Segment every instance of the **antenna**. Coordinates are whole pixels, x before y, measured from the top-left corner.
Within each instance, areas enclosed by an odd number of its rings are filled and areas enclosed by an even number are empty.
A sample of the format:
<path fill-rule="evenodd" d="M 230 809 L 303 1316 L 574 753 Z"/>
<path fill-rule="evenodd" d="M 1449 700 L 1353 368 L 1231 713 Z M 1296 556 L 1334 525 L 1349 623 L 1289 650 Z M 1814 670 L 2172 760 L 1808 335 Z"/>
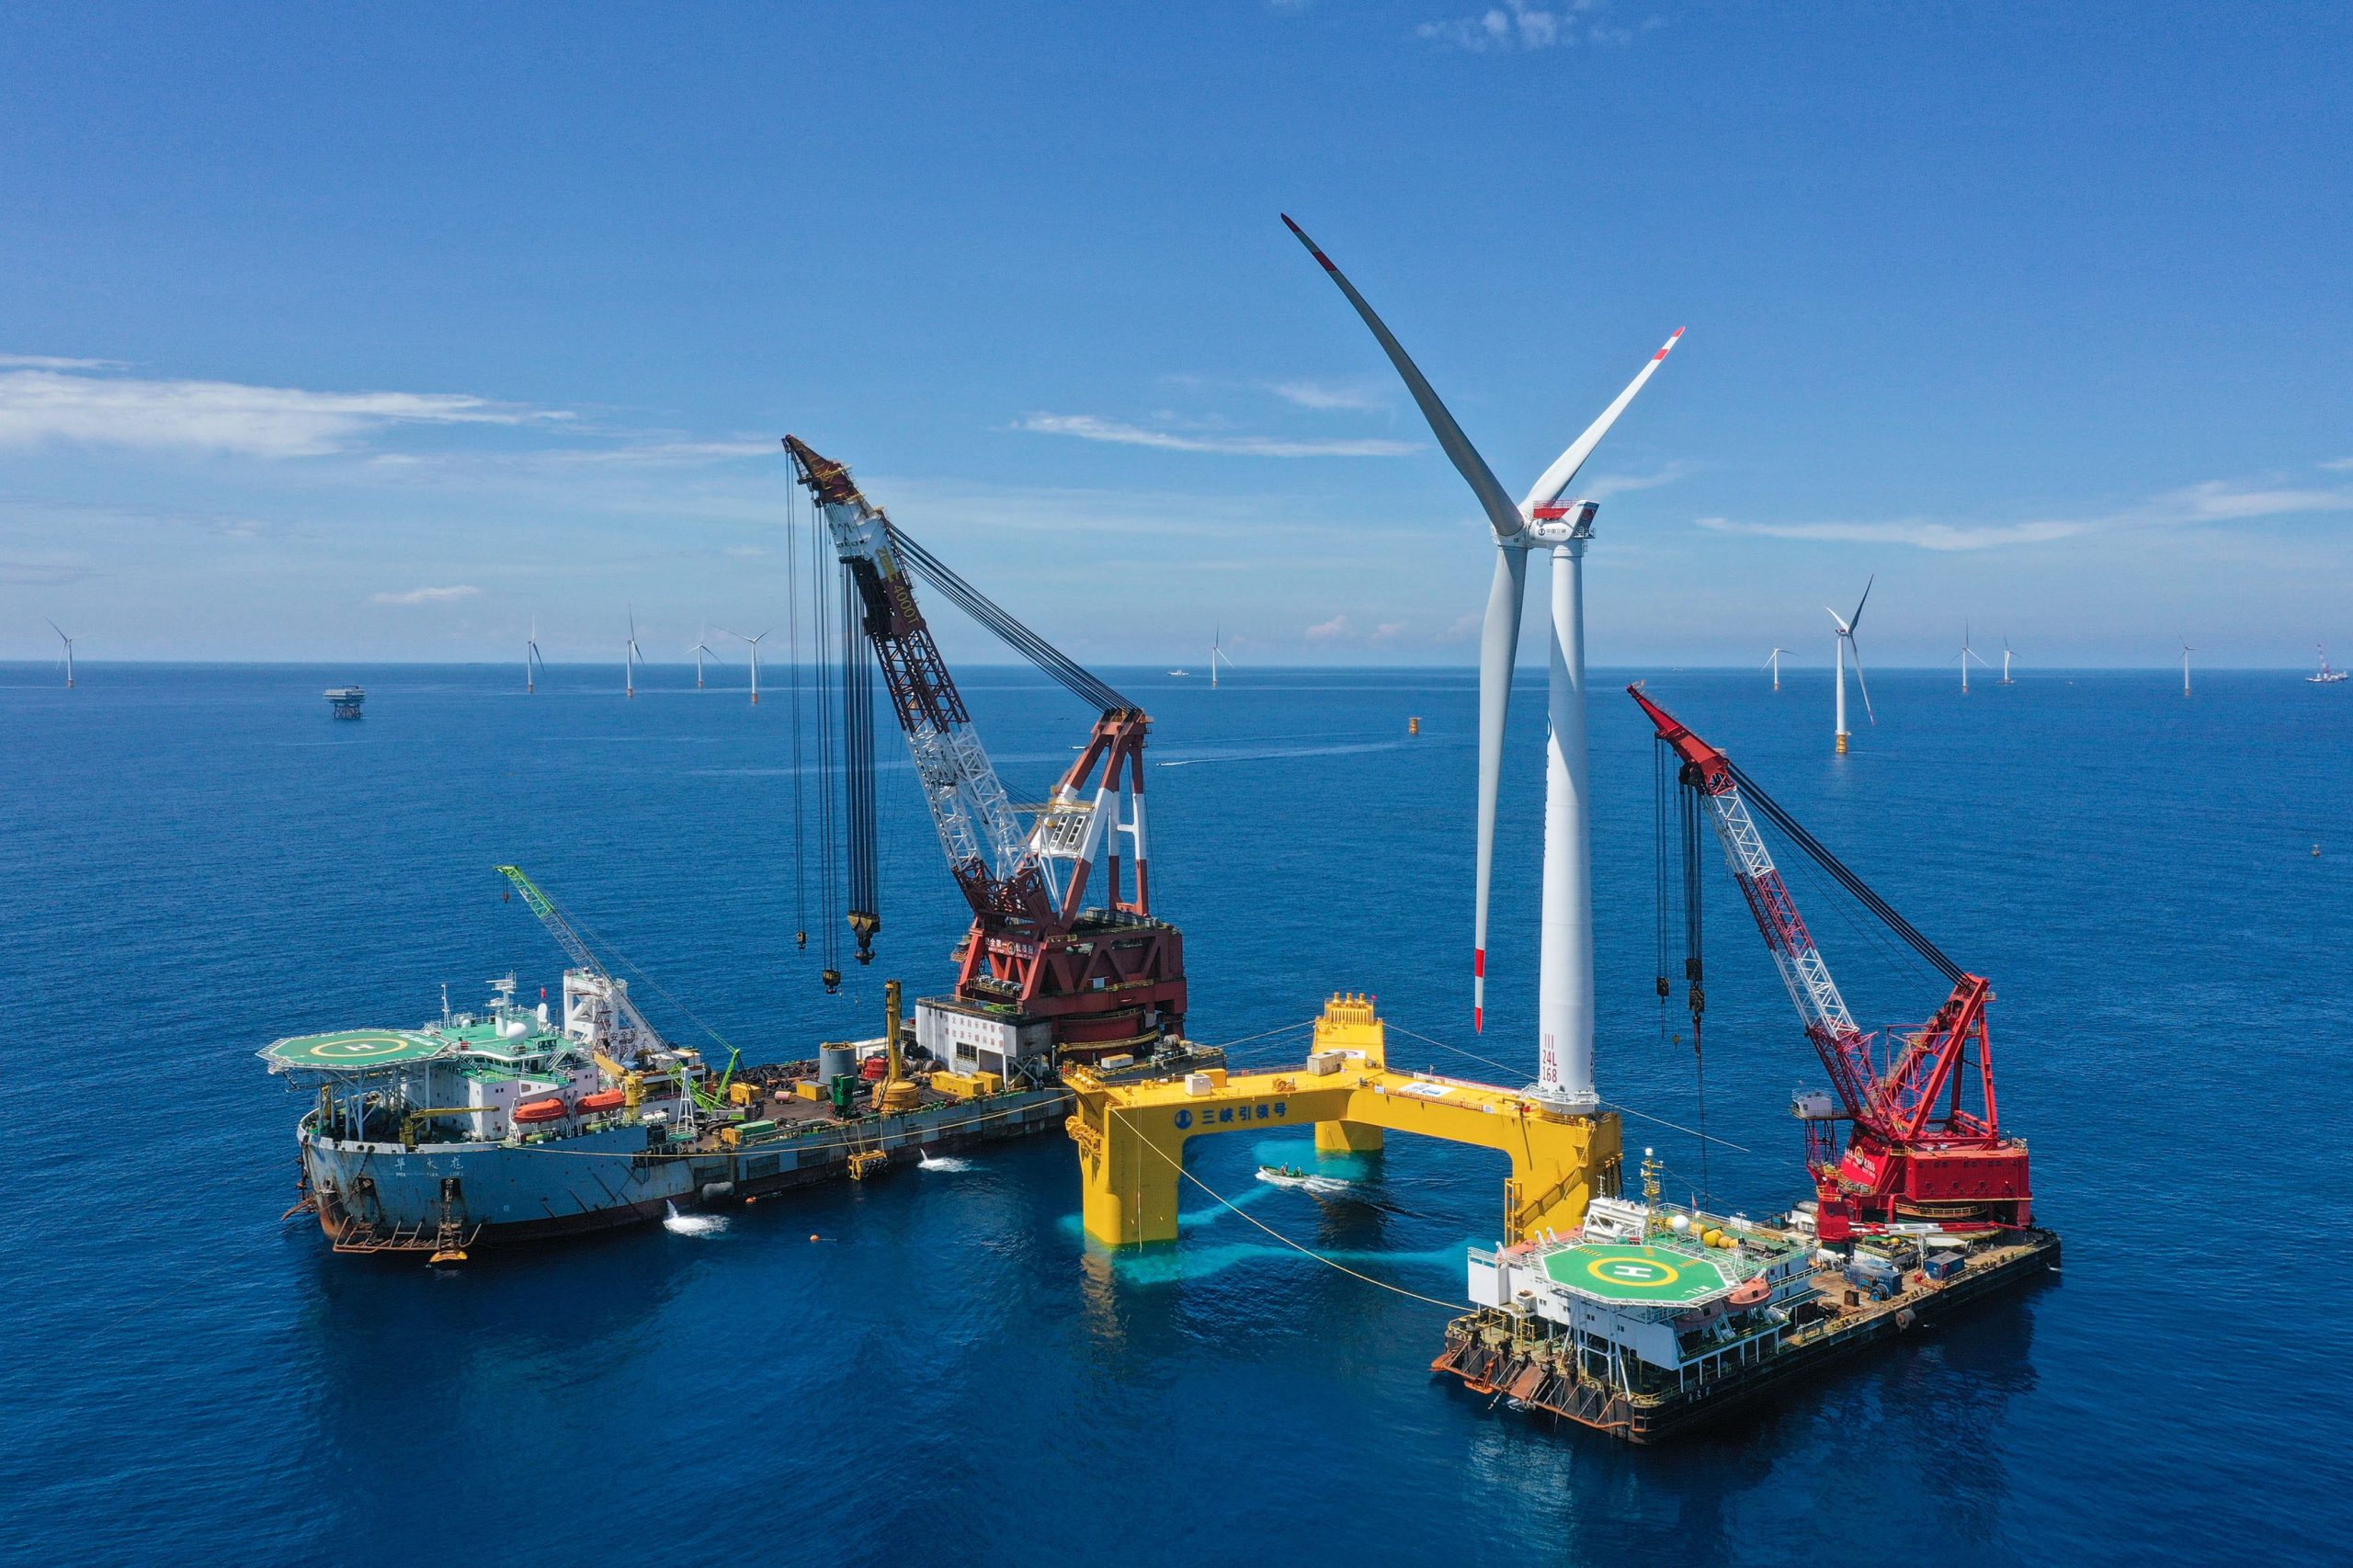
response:
<path fill-rule="evenodd" d="M 72 690 L 75 685 L 74 656 L 74 639 L 64 633 L 54 621 L 44 617 L 45 621 L 60 638 L 63 645 L 63 659 L 65 676 L 65 687 Z"/>

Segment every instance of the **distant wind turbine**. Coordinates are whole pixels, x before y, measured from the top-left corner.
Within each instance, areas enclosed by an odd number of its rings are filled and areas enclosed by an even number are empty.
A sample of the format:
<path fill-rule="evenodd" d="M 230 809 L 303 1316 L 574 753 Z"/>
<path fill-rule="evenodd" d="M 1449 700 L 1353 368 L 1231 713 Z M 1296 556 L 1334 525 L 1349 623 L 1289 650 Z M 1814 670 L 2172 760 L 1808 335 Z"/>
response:
<path fill-rule="evenodd" d="M 55 622 L 45 617 L 45 620 L 62 641 L 66 688 L 71 689 L 75 686 L 74 657 L 74 640 L 63 632 Z"/>
<path fill-rule="evenodd" d="M 1975 652 L 1971 645 L 1969 628 L 1966 619 L 1964 625 L 1964 639 L 1961 653 L 1958 656 L 1961 666 L 1961 693 L 1966 696 L 1969 692 L 1969 666 L 1972 660 L 1990 668 L 1990 664 Z"/>
<path fill-rule="evenodd" d="M 2183 695 L 2186 699 L 2191 696 L 2191 665 L 2190 656 L 2196 650 L 2186 642 L 2182 645 L 2183 664 Z"/>
<path fill-rule="evenodd" d="M 2004 642 L 2004 659 L 1999 684 L 2014 684 L 2011 674 L 2013 653 L 2005 635 Z"/>
<path fill-rule="evenodd" d="M 723 634 L 735 637 L 748 644 L 750 648 L 751 687 L 750 701 L 756 706 L 759 699 L 759 643 L 773 629 L 767 630 L 757 635 L 748 636 L 720 628 Z"/>
<path fill-rule="evenodd" d="M 1777 646 L 1772 649 L 1766 665 L 1760 667 L 1769 667 L 1772 673 L 1772 689 L 1777 693 L 1779 689 L 1779 660 L 1780 656 L 1794 651 Z"/>
<path fill-rule="evenodd" d="M 536 642 L 536 617 L 531 619 L 529 635 L 527 641 L 526 673 L 527 680 L 527 695 L 535 692 L 535 674 L 544 672 L 544 664 Z"/>
<path fill-rule="evenodd" d="M 1843 756 L 1848 749 L 1849 740 L 1847 720 L 1845 672 L 1848 654 L 1852 653 L 1858 682 L 1869 719 L 1875 724 L 1875 713 L 1872 710 L 1855 632 L 1875 579 L 1875 573 L 1867 582 L 1866 588 L 1852 616 L 1845 618 L 1825 607 L 1836 626 L 1836 751 Z"/>
<path fill-rule="evenodd" d="M 704 689 L 704 660 L 706 656 L 724 660 L 716 652 L 707 646 L 708 627 L 706 627 L 701 638 L 691 651 L 696 654 L 697 673 L 696 686 L 698 689 Z"/>
<path fill-rule="evenodd" d="M 633 606 L 629 610 L 629 636 L 625 648 L 625 697 L 634 699 L 633 680 L 634 667 L 642 660 L 634 629 Z"/>
<path fill-rule="evenodd" d="M 1219 687 L 1219 670 L 1221 662 L 1230 667 L 1233 662 L 1222 652 L 1222 625 L 1213 631 L 1212 656 L 1211 663 L 1212 676 L 1212 689 Z"/>

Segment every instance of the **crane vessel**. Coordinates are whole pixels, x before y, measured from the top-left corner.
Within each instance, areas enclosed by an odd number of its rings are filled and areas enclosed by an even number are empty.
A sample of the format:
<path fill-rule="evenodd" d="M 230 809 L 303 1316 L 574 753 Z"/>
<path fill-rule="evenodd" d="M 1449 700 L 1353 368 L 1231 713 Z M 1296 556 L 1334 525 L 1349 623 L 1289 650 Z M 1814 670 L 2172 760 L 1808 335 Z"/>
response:
<path fill-rule="evenodd" d="M 1676 762 L 1676 785 L 1708 821 L 1834 1087 L 1794 1096 L 1814 1195 L 1768 1221 L 1665 1200 L 1659 1163 L 1645 1153 L 1642 1195 L 1596 1197 L 1578 1226 L 1470 1253 L 1467 1284 L 1474 1311 L 1452 1322 L 1433 1369 L 1526 1411 L 1577 1422 L 1638 1444 L 1658 1441 L 1802 1383 L 1827 1363 L 1933 1322 L 1969 1303 L 2057 1270 L 2060 1239 L 2034 1223 L 2027 1144 L 2000 1126 L 1987 1007 L 1995 994 L 1986 978 L 1962 970 L 1868 887 L 1733 763 L 1636 687 L 1629 687 Z M 1875 1036 L 1858 1028 L 1750 810 L 1751 804 L 1937 971 L 1953 988 L 1927 1023 Z M 1705 1004 L 1694 920 L 1687 972 L 1695 1033 Z M 1686 836 L 1687 884 L 1696 889 L 1695 835 Z"/>
<path fill-rule="evenodd" d="M 665 1040 L 556 902 L 517 866 L 496 868 L 565 951 L 559 1016 L 517 1003 L 514 977 L 494 982 L 487 1004 L 410 1028 L 344 1030 L 284 1038 L 260 1052 L 271 1073 L 317 1086 L 317 1100 L 297 1125 L 301 1176 L 297 1213 L 314 1213 L 337 1252 L 417 1254 L 452 1263 L 483 1245 L 610 1227 L 837 1177 L 863 1178 L 898 1161 L 1061 1127 L 1072 1097 L 1060 1074 L 1074 1063 L 1108 1081 L 1222 1066 L 1223 1054 L 1186 1041 L 1182 932 L 1153 913 L 1143 791 L 1148 715 L 1000 608 L 906 535 L 860 493 L 847 469 L 789 436 L 784 446 L 824 524 L 811 549 L 835 562 L 838 597 L 813 573 L 813 603 L 840 606 L 841 661 L 820 667 L 821 767 L 844 839 L 827 846 L 825 888 L 844 894 L 824 947 L 827 991 L 840 987 L 832 936 L 845 926 L 865 962 L 881 928 L 876 881 L 872 670 L 880 669 L 955 882 L 972 911 L 951 989 L 915 1000 L 911 1028 L 903 1020 L 900 982 L 889 981 L 881 1035 L 826 1044 L 793 1062 L 714 1067 L 700 1051 Z M 1041 807 L 1017 808 L 994 767 L 918 605 L 915 572 L 1097 710 L 1090 736 Z"/>

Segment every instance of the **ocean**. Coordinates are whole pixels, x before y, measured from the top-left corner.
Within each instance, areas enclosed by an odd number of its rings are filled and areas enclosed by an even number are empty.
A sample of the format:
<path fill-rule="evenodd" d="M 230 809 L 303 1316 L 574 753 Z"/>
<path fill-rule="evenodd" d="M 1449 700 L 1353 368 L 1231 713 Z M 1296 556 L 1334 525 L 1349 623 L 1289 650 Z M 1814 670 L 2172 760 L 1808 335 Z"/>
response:
<path fill-rule="evenodd" d="M 1242 1217 L 1405 1292 L 1460 1300 L 1464 1246 L 1495 1239 L 1503 1168 L 1496 1155 L 1397 1137 L 1337 1191 L 1260 1184 L 1258 1164 L 1312 1164 L 1308 1130 L 1194 1142 L 1189 1167 L 1240 1214 L 1194 1189 L 1175 1246 L 1113 1256 L 1081 1235 L 1074 1149 L 1056 1136 L 760 1205 L 709 1227 L 645 1228 L 484 1257 L 460 1271 L 333 1255 L 294 1201 L 296 1095 L 254 1057 L 283 1034 L 422 1020 L 516 972 L 527 999 L 558 985 L 563 956 L 490 869 L 518 861 L 594 932 L 668 1033 L 780 1061 L 880 1026 L 882 978 L 943 991 L 961 908 L 896 738 L 881 733 L 884 909 L 878 961 L 829 998 L 818 984 L 815 839 L 797 847 L 789 700 L 657 667 L 624 702 L 615 670 L 557 667 L 526 698 L 516 668 L 84 665 L 72 693 L 43 665 L 0 666 L 2 971 L 17 1028 L 0 1093 L 0 1237 L 10 1281 L 0 1386 L 0 1559 L 110 1562 L 1376 1562 L 2342 1561 L 2347 1291 L 2332 1271 L 2347 1210 L 2347 956 L 2353 953 L 2353 693 L 2277 672 L 2120 673 L 2022 671 L 2014 686 L 1881 671 L 1851 756 L 1832 756 L 1828 672 L 1600 671 L 1593 679 L 1600 1086 L 1682 1191 L 1764 1215 L 1805 1194 L 1790 1091 L 1824 1083 L 1761 942 L 1710 847 L 1705 1160 L 1688 1020 L 1654 999 L 1653 747 L 1630 678 L 1726 751 L 1956 960 L 1991 977 L 2004 1122 L 2031 1143 L 2040 1217 L 2066 1237 L 2063 1276 L 1836 1373 L 1811 1392 L 1684 1445 L 1648 1451 L 1536 1426 L 1428 1374 L 1446 1312 L 1304 1257 Z M 1154 715 L 1150 788 L 1154 903 L 1187 932 L 1194 1035 L 1250 1063 L 1291 1060 L 1330 993 L 1374 993 L 1399 1064 L 1519 1084 L 1532 1074 L 1542 687 L 1524 674 L 1508 772 L 1486 1032 L 1472 1034 L 1468 990 L 1474 679 L 1469 671 L 1242 670 L 1225 680 L 1104 671 Z M 1818 876 L 1792 875 L 1802 909 L 1865 1027 L 1925 1017 L 1945 987 Z M 1040 799 L 1092 717 L 1040 676 L 986 667 L 963 683 L 1016 798 Z M 367 718 L 332 722 L 321 689 L 364 684 Z"/>

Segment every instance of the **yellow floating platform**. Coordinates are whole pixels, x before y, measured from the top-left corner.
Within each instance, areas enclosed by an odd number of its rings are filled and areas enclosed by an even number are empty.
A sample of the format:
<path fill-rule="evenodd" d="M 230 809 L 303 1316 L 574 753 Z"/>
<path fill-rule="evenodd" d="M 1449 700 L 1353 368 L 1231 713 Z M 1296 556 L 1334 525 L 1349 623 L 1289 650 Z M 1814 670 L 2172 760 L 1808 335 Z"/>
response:
<path fill-rule="evenodd" d="M 1078 1109 L 1065 1124 L 1082 1156 L 1085 1228 L 1097 1240 L 1115 1245 L 1175 1240 L 1184 1145 L 1193 1136 L 1313 1124 L 1319 1151 L 1378 1150 L 1390 1131 L 1495 1149 L 1510 1159 L 1501 1225 L 1507 1243 L 1577 1226 L 1592 1196 L 1615 1189 L 1621 1152 L 1620 1122 L 1614 1113 L 1574 1114 L 1521 1092 L 1429 1074 L 1393 1072 L 1386 1064 L 1385 1028 L 1368 996 L 1343 994 L 1330 1000 L 1314 1028 L 1314 1049 L 1302 1067 L 1244 1074 L 1221 1071 L 1143 1083 L 1108 1084 L 1082 1068 L 1064 1068 L 1063 1080 L 1077 1095 Z"/>

